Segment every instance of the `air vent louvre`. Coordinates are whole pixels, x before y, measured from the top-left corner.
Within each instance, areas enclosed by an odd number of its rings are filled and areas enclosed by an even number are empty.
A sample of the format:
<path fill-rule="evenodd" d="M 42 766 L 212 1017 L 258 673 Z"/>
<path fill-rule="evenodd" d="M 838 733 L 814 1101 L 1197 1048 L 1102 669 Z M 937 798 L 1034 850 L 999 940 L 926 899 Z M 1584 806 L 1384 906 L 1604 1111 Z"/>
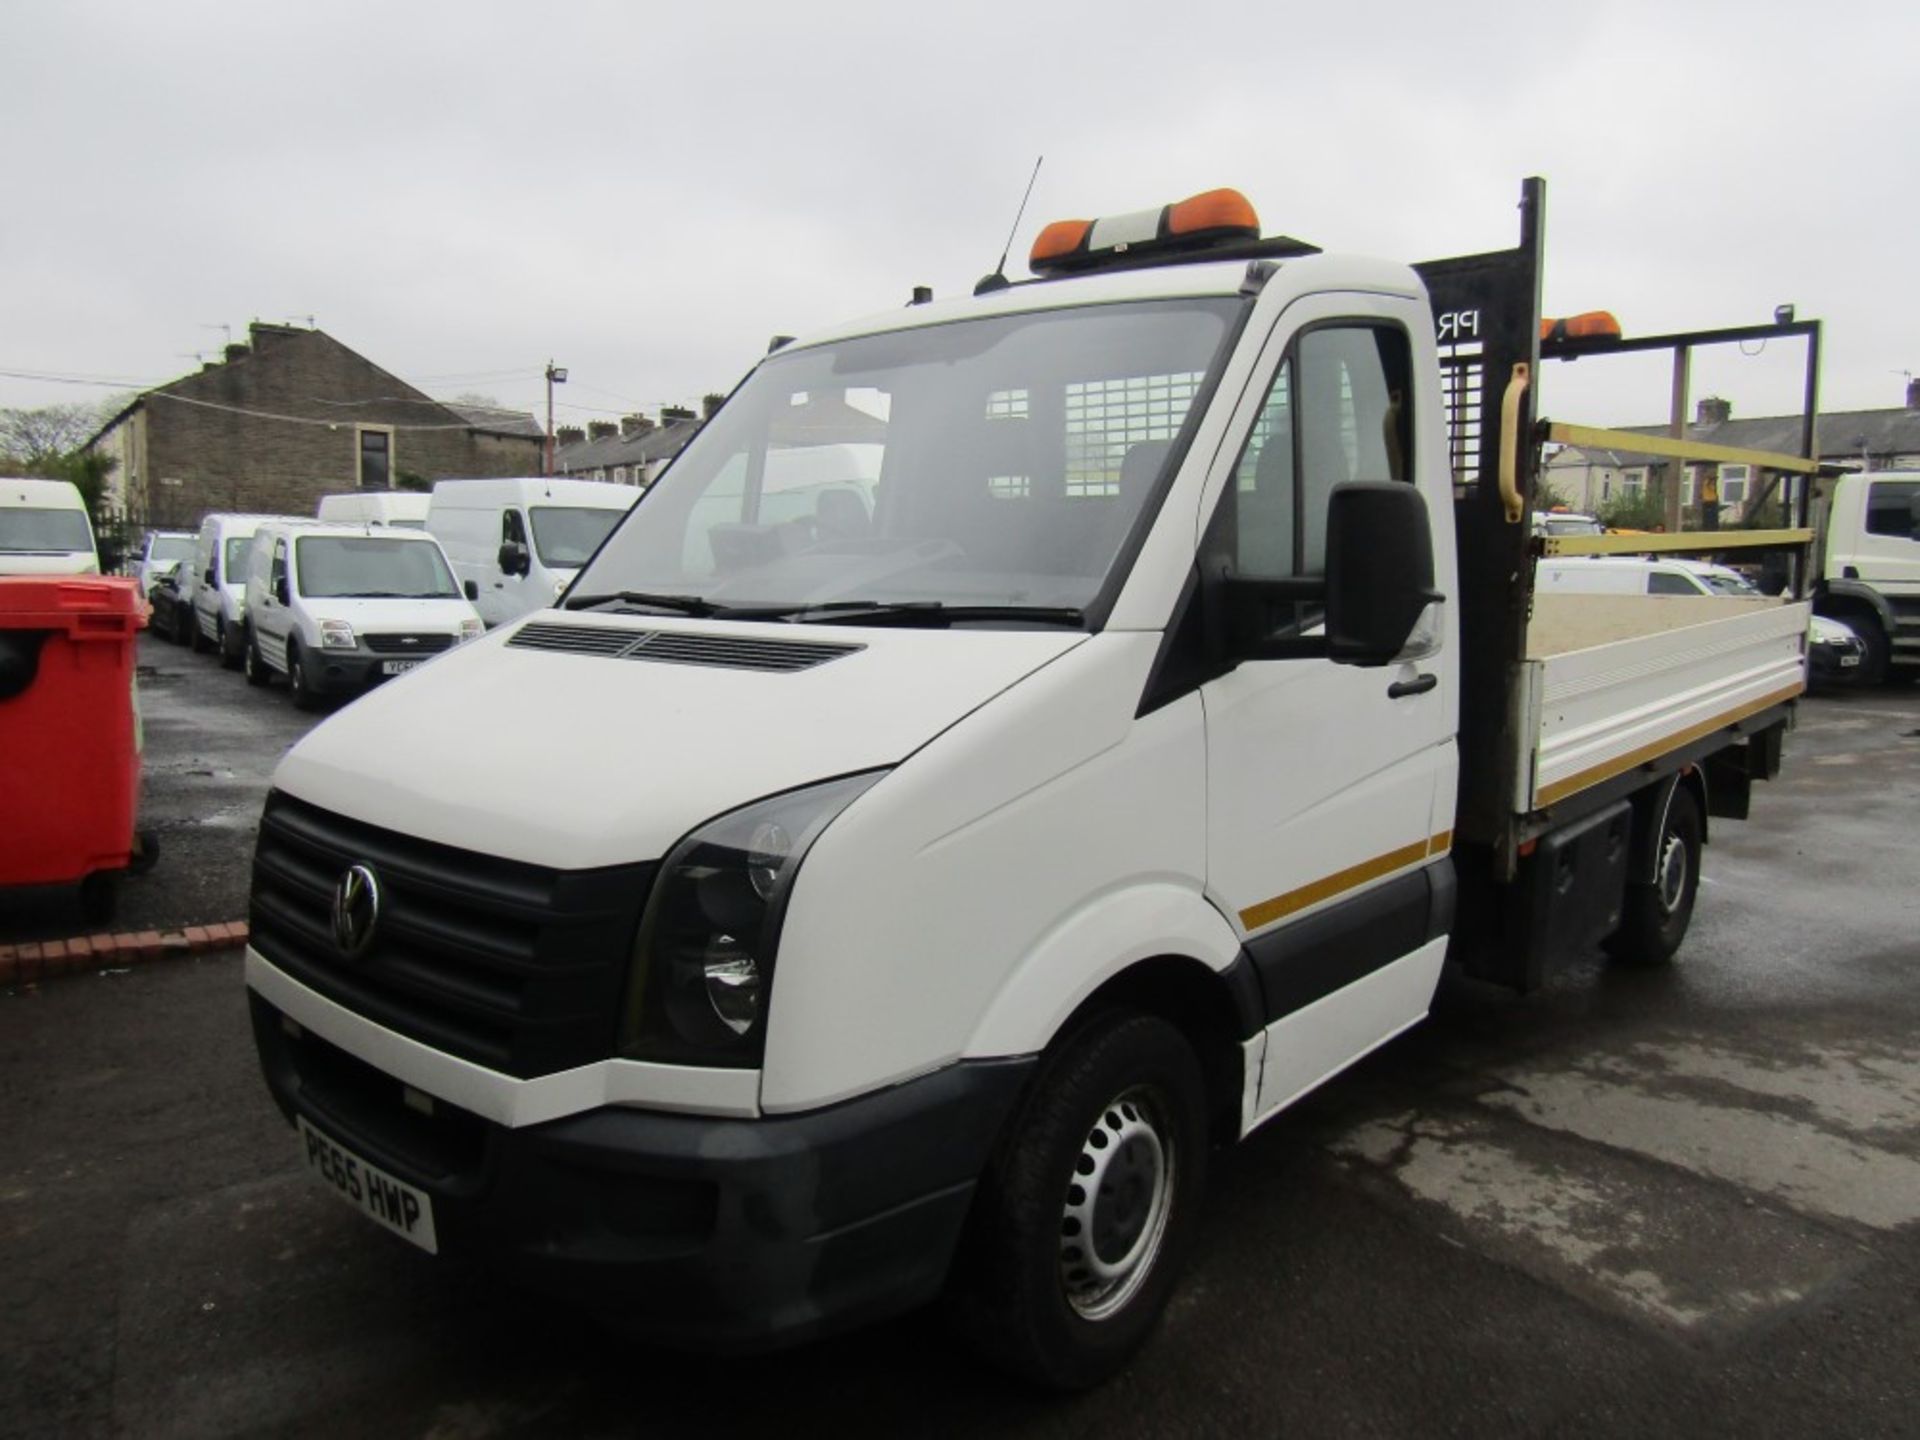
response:
<path fill-rule="evenodd" d="M 560 624 L 545 622 L 525 626 L 508 641 L 508 647 L 581 655 L 783 673 L 809 669 L 863 649 L 863 645 L 813 641 L 793 641 L 761 637 Z"/>

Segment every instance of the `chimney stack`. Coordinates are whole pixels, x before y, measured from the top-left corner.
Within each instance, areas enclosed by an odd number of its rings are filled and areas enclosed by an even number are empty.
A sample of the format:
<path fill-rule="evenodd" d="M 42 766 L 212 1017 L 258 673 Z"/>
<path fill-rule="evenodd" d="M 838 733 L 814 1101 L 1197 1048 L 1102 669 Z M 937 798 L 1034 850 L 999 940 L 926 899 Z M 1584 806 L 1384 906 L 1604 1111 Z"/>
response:
<path fill-rule="evenodd" d="M 619 429 L 618 425 L 611 421 L 594 420 L 589 422 L 587 428 L 588 438 L 595 441 L 612 437 L 618 433 Z"/>
<path fill-rule="evenodd" d="M 647 434 L 655 427 L 650 417 L 637 413 L 624 416 L 620 421 L 620 432 L 623 438 Z"/>
<path fill-rule="evenodd" d="M 1697 403 L 1696 424 L 1702 426 L 1715 425 L 1727 422 L 1731 416 L 1731 402 L 1723 398 L 1710 396 L 1701 398 Z"/>
<path fill-rule="evenodd" d="M 1910 410 L 1920 410 L 1920 379 L 1909 378 L 1906 393 L 1906 408 Z"/>
<path fill-rule="evenodd" d="M 245 357 L 251 352 L 248 344 L 236 342 L 226 344 L 224 348 L 224 358 L 228 363 Z"/>
<path fill-rule="evenodd" d="M 687 408 L 675 406 L 665 406 L 660 413 L 660 421 L 663 427 L 677 422 L 692 422 L 695 418 L 694 412 Z"/>
<path fill-rule="evenodd" d="M 568 446 L 582 443 L 586 438 L 585 431 L 578 426 L 561 426 L 556 429 L 555 435 L 556 443 L 561 446 Z"/>
<path fill-rule="evenodd" d="M 724 403 L 725 396 L 715 393 L 709 393 L 703 396 L 702 407 L 703 419 L 710 419 Z"/>

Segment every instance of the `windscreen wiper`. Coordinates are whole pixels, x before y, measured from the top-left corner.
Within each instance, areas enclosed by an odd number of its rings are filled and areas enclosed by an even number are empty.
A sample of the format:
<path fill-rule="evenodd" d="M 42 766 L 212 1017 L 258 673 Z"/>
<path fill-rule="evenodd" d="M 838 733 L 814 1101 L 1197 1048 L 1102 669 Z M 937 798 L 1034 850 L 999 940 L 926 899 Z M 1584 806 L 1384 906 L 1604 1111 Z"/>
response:
<path fill-rule="evenodd" d="M 891 624 L 937 628 L 968 622 L 1021 622 L 1083 628 L 1086 616 L 1080 608 L 1052 606 L 972 604 L 957 605 L 935 600 L 891 602 L 841 601 L 754 612 L 755 618 L 782 619 L 797 623 L 813 621 L 844 624 Z"/>
<path fill-rule="evenodd" d="M 590 609 L 615 604 L 640 607 L 699 617 L 727 613 L 727 608 L 697 596 L 634 591 L 621 591 L 612 593 L 567 597 L 563 608 L 570 610 Z"/>

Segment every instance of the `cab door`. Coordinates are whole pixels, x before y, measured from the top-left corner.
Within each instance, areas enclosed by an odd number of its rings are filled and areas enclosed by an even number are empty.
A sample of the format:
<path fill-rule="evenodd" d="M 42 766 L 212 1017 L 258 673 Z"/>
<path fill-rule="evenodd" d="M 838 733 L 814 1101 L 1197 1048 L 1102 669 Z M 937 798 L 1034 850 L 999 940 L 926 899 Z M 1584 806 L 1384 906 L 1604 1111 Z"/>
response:
<path fill-rule="evenodd" d="M 284 673 L 288 668 L 286 655 L 287 641 L 293 621 L 291 610 L 281 597 L 292 598 L 288 570 L 288 541 L 277 537 L 273 543 L 262 595 L 251 619 L 261 654 L 272 668 Z"/>
<path fill-rule="evenodd" d="M 1208 886 L 1213 901 L 1236 925 L 1260 975 L 1269 1024 L 1257 1110 L 1266 1115 L 1425 1014 L 1437 979 L 1452 891 L 1450 869 L 1434 865 L 1446 853 L 1453 772 L 1454 670 L 1443 606 L 1431 607 L 1419 631 L 1431 645 L 1383 668 L 1337 664 L 1325 658 L 1247 659 L 1202 687 L 1208 754 Z M 1387 297 L 1319 295 L 1296 301 L 1281 313 L 1210 477 L 1201 546 L 1203 573 L 1298 581 L 1324 575 L 1328 499 L 1335 486 L 1348 480 L 1417 482 L 1424 468 L 1441 586 L 1453 575 L 1443 457 L 1418 453 L 1420 407 L 1439 405 L 1438 382 L 1414 373 L 1414 326 L 1431 323 L 1422 304 Z M 1278 606 L 1258 619 L 1263 633 L 1308 639 L 1323 632 L 1321 606 L 1309 601 Z"/>

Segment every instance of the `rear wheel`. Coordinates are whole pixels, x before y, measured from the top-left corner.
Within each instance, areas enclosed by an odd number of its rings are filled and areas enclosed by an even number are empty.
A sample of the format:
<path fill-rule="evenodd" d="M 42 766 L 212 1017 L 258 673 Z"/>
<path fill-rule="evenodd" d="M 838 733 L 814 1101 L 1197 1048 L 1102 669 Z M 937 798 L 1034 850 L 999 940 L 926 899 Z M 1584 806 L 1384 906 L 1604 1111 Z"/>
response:
<path fill-rule="evenodd" d="M 207 639 L 201 626 L 196 609 L 189 608 L 187 613 L 189 644 L 193 654 L 205 654 L 212 646 Z"/>
<path fill-rule="evenodd" d="M 1120 1369 L 1150 1333 L 1174 1287 L 1204 1187 L 1207 1135 L 1205 1088 L 1198 1060 L 1180 1031 L 1156 1016 L 1121 1012 L 1099 1016 L 1072 1033 L 1043 1062 L 981 1182 L 964 1249 L 955 1266 L 955 1309 L 970 1339 L 989 1359 L 1045 1387 L 1070 1390 L 1092 1386 Z"/>
<path fill-rule="evenodd" d="M 1862 642 L 1863 652 L 1856 679 L 1861 685 L 1878 685 L 1888 679 L 1891 648 L 1889 638 L 1878 617 L 1869 613 L 1849 613 L 1844 621 L 1854 629 Z"/>
<path fill-rule="evenodd" d="M 1697 894 L 1702 847 L 1702 823 L 1698 804 L 1691 790 L 1682 784 L 1673 791 L 1656 848 L 1653 882 L 1627 884 L 1621 926 L 1605 943 L 1610 956 L 1623 963 L 1648 967 L 1670 963 L 1684 940 Z"/>

